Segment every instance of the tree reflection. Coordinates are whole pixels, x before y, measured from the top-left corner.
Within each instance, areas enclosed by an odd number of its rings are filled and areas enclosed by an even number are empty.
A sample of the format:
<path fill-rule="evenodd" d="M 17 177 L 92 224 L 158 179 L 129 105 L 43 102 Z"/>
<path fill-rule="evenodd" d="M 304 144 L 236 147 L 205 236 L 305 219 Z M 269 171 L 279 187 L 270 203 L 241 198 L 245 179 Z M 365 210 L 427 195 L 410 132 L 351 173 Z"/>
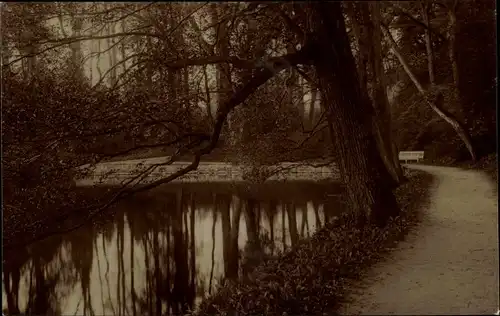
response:
<path fill-rule="evenodd" d="M 314 213 L 315 217 L 316 227 L 318 229 L 323 226 L 322 225 L 319 213 L 319 203 L 315 200 L 312 201 L 312 206 Z"/>
<path fill-rule="evenodd" d="M 172 311 L 174 315 L 184 314 L 192 305 L 194 298 L 190 295 L 192 291 L 189 289 L 188 274 L 188 267 L 187 256 L 186 241 L 184 238 L 182 221 L 184 210 L 184 198 L 183 193 L 181 190 L 177 195 L 176 206 L 172 222 L 174 249 L 175 272 L 174 277 L 174 281 L 172 293 Z"/>
<path fill-rule="evenodd" d="M 287 211 L 288 223 L 289 231 L 291 242 L 292 247 L 294 247 L 297 243 L 299 239 L 297 228 L 296 211 L 296 207 L 294 202 L 290 202 L 292 203 L 286 203 L 285 205 L 286 213 Z"/>
<path fill-rule="evenodd" d="M 19 303 L 19 288 L 21 277 L 21 271 L 23 267 L 29 260 L 29 256 L 26 248 L 22 248 L 16 255 L 16 257 L 12 260 L 3 264 L 3 279 L 5 295 L 6 295 L 8 312 L 12 314 L 20 314 Z"/>
<path fill-rule="evenodd" d="M 300 204 L 299 202 L 297 209 L 300 209 L 301 211 L 301 223 L 300 236 L 303 237 L 309 237 L 309 231 L 308 214 L 307 203 L 301 202 Z"/>
<path fill-rule="evenodd" d="M 90 279 L 91 281 L 90 273 L 93 261 L 93 241 L 95 237 L 93 228 L 89 228 L 89 231 L 80 231 L 72 236 L 70 240 L 70 257 L 76 271 L 76 275 L 80 281 L 80 284 L 83 302 L 83 315 L 94 315 L 92 304 L 90 289 Z"/>
<path fill-rule="evenodd" d="M 265 204 L 265 212 L 267 219 L 269 227 L 270 241 L 270 247 L 271 255 L 275 254 L 274 253 L 275 247 L 275 234 L 274 227 L 275 217 L 277 213 L 277 205 L 276 201 L 272 200 Z"/>
<path fill-rule="evenodd" d="M 248 199 L 246 202 L 246 206 L 244 211 L 245 217 L 245 221 L 247 233 L 247 242 L 244 248 L 244 262 L 242 265 L 243 273 L 246 274 L 250 272 L 252 268 L 256 266 L 256 264 L 260 259 L 262 254 L 262 250 L 261 243 L 259 236 L 259 228 L 257 212 L 257 207 L 259 206 L 254 199 Z"/>
<path fill-rule="evenodd" d="M 213 194 L 213 200 L 212 215 L 213 219 L 212 230 L 212 241 L 211 262 L 211 267 L 208 290 L 209 294 L 211 294 L 213 278 L 214 274 L 215 260 L 215 250 L 216 242 L 215 237 L 217 218 L 217 208 L 215 207 L 216 203 L 216 196 L 217 195 Z"/>
<path fill-rule="evenodd" d="M 309 205 L 303 197 L 291 196 L 285 200 L 272 199 L 268 191 L 265 198 L 243 192 L 214 189 L 207 186 L 197 185 L 195 189 L 189 185 L 175 185 L 153 192 L 141 194 L 117 204 L 113 211 L 113 221 L 99 226 L 90 225 L 68 235 L 34 248 L 39 250 L 32 253 L 22 249 L 4 265 L 3 279 L 6 301 L 4 307 L 11 314 L 67 314 L 80 313 L 86 315 L 181 315 L 192 309 L 196 298 L 204 295 L 206 290 L 212 295 L 214 281 L 223 277 L 233 280 L 246 275 L 265 258 L 275 254 L 276 243 L 282 244 L 285 251 L 289 240 L 294 247 L 302 237 L 308 236 L 322 225 L 322 209 L 335 210 L 337 201 L 330 199 L 324 208 L 320 201 L 312 201 Z M 315 222 L 313 226 L 308 217 L 310 210 Z M 216 256 L 216 249 L 222 249 L 222 257 Z M 223 265 L 223 271 L 216 271 L 217 264 Z M 202 245 L 209 245 L 208 249 L 201 249 Z M 95 304 L 97 298 L 103 304 Z M 25 301 L 27 306 L 18 305 Z M 196 265 L 205 262 L 206 266 Z"/>
<path fill-rule="evenodd" d="M 241 216 L 242 206 L 240 199 L 236 196 L 224 195 L 217 195 L 217 209 L 221 212 L 222 235 L 223 250 L 224 272 L 225 278 L 232 280 L 238 278 L 239 270 L 239 251 L 238 247 L 239 225 Z M 231 220 L 231 208 L 233 211 Z"/>
<path fill-rule="evenodd" d="M 60 281 L 64 280 L 71 286 L 75 281 L 75 277 L 71 277 L 72 267 L 66 264 L 61 258 L 61 250 L 63 242 L 61 238 L 54 238 L 43 245 L 46 247 L 31 247 L 31 260 L 25 267 L 29 267 L 28 274 L 29 279 L 28 288 L 28 296 L 27 305 L 25 309 L 25 314 L 42 314 L 61 315 L 60 298 L 56 288 Z M 17 284 L 12 287 L 19 289 L 19 283 L 16 271 L 15 281 Z M 60 294 L 64 295 L 64 292 Z"/>

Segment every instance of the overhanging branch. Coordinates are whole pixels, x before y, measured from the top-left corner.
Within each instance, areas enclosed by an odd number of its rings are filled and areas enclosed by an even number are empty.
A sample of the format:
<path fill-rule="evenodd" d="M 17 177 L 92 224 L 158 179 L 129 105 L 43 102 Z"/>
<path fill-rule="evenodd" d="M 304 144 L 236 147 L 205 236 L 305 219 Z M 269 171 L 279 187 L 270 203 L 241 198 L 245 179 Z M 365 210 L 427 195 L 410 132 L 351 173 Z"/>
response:
<path fill-rule="evenodd" d="M 304 64 L 309 62 L 307 51 L 303 49 L 302 51 L 269 60 L 265 67 L 258 69 L 254 77 L 236 91 L 230 99 L 218 109 L 215 125 L 211 135 L 208 145 L 196 151 L 193 160 L 190 165 L 166 177 L 148 184 L 131 188 L 126 188 L 127 185 L 133 183 L 137 178 L 140 181 L 145 177 L 157 166 L 171 164 L 175 159 L 179 157 L 179 154 L 174 155 L 170 160 L 160 164 L 155 164 L 149 167 L 138 175 L 126 182 L 124 186 L 107 202 L 100 206 L 91 207 L 94 209 L 86 218 L 86 220 L 91 219 L 120 199 L 130 196 L 136 193 L 148 190 L 156 187 L 162 184 L 170 182 L 186 174 L 191 171 L 196 170 L 200 162 L 202 156 L 208 154 L 216 148 L 224 124 L 230 111 L 243 102 L 261 86 L 280 72 L 290 67 L 300 64 Z M 41 238 L 46 238 L 53 235 L 70 232 L 82 226 L 83 222 L 61 231 L 62 230 L 45 233 Z M 204 140 L 201 136 L 190 145 L 195 145 Z M 19 244 L 11 246 L 21 246 Z"/>

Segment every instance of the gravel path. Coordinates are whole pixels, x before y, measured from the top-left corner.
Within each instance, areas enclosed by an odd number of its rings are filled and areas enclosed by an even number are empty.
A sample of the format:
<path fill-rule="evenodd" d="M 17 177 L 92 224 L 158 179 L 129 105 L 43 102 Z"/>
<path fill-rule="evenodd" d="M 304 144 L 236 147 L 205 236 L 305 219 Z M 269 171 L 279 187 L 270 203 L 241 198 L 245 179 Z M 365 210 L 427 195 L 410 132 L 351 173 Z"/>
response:
<path fill-rule="evenodd" d="M 400 243 L 389 259 L 376 266 L 362 282 L 356 293 L 352 295 L 352 303 L 345 307 L 341 314 L 356 315 L 386 315 L 395 314 L 432 315 L 441 314 L 495 314 L 499 308 L 499 253 L 497 197 L 493 190 L 494 185 L 487 176 L 480 172 L 453 168 L 418 165 L 406 165 L 410 168 L 423 170 L 433 174 L 436 178 L 435 186 L 432 190 L 431 204 L 425 214 L 423 222 Z"/>

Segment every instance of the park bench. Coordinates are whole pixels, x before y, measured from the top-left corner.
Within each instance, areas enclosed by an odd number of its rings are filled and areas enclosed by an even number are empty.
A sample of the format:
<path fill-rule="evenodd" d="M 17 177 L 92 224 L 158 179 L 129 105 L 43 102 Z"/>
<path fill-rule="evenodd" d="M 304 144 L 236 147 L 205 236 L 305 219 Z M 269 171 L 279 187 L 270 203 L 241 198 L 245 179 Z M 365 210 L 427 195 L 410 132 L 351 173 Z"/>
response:
<path fill-rule="evenodd" d="M 424 158 L 424 151 L 403 151 L 399 152 L 399 159 L 400 161 L 404 161 L 406 163 L 409 161 L 414 161 L 418 162 L 420 160 Z"/>

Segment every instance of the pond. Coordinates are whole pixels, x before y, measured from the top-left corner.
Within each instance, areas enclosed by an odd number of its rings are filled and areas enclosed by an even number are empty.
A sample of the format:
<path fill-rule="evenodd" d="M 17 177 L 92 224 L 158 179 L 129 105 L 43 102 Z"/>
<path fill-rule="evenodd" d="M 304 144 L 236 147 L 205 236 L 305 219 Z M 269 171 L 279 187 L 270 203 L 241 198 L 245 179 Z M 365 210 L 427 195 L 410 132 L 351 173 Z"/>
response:
<path fill-rule="evenodd" d="M 246 275 L 260 262 L 294 246 L 300 239 L 310 236 L 330 218 L 342 211 L 341 189 L 337 184 L 313 182 L 293 182 L 267 183 L 260 184 L 194 183 L 171 184 L 121 201 L 114 206 L 110 216 L 99 222 L 90 223 L 66 235 L 54 236 L 17 251 L 4 261 L 3 278 L 3 310 L 11 315 L 16 313 L 63 315 L 178 315 L 195 306 L 206 296 L 214 292 L 224 279 L 235 279 Z"/>

